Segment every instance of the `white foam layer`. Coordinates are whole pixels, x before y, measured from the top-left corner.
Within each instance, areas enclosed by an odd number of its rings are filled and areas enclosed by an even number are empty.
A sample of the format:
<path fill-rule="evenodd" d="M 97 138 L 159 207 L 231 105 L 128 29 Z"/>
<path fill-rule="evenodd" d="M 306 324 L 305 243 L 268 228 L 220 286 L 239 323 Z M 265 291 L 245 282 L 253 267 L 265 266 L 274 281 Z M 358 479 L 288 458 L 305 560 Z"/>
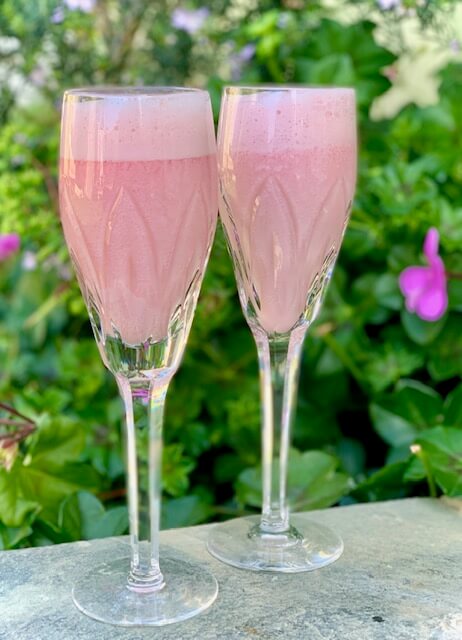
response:
<path fill-rule="evenodd" d="M 226 148 L 236 151 L 263 153 L 292 150 L 304 150 L 318 146 L 344 146 L 356 145 L 356 119 L 355 96 L 353 89 L 331 88 L 292 88 L 279 90 L 275 89 L 245 93 L 227 93 L 220 123 L 219 137 L 220 144 Z"/>
<path fill-rule="evenodd" d="M 215 138 L 212 112 L 208 93 L 200 91 L 167 91 L 157 94 L 139 91 L 126 94 L 120 92 L 112 94 L 109 90 L 90 90 L 86 92 L 70 92 L 68 99 L 64 101 L 60 152 L 62 158 L 76 160 L 111 161 L 160 160 L 199 157 L 215 153 Z"/>

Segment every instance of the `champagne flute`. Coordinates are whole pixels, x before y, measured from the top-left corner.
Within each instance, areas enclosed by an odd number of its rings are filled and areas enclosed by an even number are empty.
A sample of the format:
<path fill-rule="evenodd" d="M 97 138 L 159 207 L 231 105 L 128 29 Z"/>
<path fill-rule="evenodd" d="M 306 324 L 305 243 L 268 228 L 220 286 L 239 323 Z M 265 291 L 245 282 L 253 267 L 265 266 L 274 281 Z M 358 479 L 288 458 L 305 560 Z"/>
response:
<path fill-rule="evenodd" d="M 126 410 L 125 440 L 131 556 L 97 566 L 74 586 L 73 599 L 78 608 L 94 619 L 118 625 L 162 625 L 192 617 L 208 607 L 217 597 L 217 582 L 209 572 L 179 550 L 164 548 L 159 564 L 159 533 L 163 412 L 167 390 L 184 351 L 214 233 L 217 214 L 216 153 L 212 113 L 208 93 L 199 90 L 155 87 L 151 88 L 95 88 L 70 90 L 64 94 L 60 155 L 60 210 L 64 233 L 103 362 L 115 377 Z"/>
<path fill-rule="evenodd" d="M 233 520 L 214 526 L 208 541 L 208 549 L 215 556 L 228 564 L 247 569 L 286 572 L 308 571 L 331 563 L 341 555 L 344 544 L 335 532 L 299 516 L 289 517 L 286 490 L 291 421 L 296 400 L 300 359 L 305 334 L 318 313 L 326 286 L 331 276 L 349 216 L 356 181 L 356 133 L 355 94 L 351 88 L 267 87 L 229 87 L 224 89 L 218 133 L 218 158 L 220 193 L 220 213 L 233 262 L 242 309 L 256 342 L 259 362 L 262 411 L 262 515 Z"/>

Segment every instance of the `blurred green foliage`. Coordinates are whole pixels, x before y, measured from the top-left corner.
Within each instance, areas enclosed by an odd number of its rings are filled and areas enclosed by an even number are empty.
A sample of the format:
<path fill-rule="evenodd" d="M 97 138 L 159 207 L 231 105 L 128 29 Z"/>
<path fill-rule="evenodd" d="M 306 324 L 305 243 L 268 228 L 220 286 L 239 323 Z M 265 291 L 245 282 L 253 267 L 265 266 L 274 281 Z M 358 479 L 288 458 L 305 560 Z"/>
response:
<path fill-rule="evenodd" d="M 357 196 L 349 229 L 321 317 L 312 329 L 305 348 L 290 464 L 289 492 L 294 508 L 307 509 L 348 502 L 444 493 L 453 496 L 462 494 L 462 341 L 460 330 L 462 281 L 450 281 L 450 310 L 443 319 L 430 325 L 405 311 L 396 280 L 403 267 L 420 262 L 422 241 L 429 226 L 440 229 L 443 256 L 449 272 L 462 273 L 462 141 L 461 64 L 452 64 L 443 70 L 439 104 L 423 109 L 410 105 L 392 120 L 375 122 L 368 117 L 371 103 L 391 85 L 384 70 L 395 62 L 395 53 L 376 44 L 367 11 L 377 11 L 376 2 L 362 2 L 364 17 L 351 25 L 339 24 L 321 2 L 235 2 L 220 0 L 208 3 L 209 15 L 195 32 L 176 27 L 172 17 L 179 4 L 171 0 L 119 2 L 97 0 L 90 12 L 52 1 L 4 0 L 0 7 L 0 213 L 0 233 L 15 232 L 22 236 L 21 254 L 0 264 L 0 399 L 34 422 L 35 432 L 7 446 L 5 438 L 21 428 L 4 424 L 0 452 L 0 548 L 121 534 L 127 527 L 121 447 L 122 407 L 113 381 L 100 361 L 77 285 L 71 273 L 57 212 L 57 159 L 61 89 L 71 86 L 100 83 L 196 84 L 209 87 L 217 116 L 223 82 L 292 82 L 352 85 L 357 89 L 361 148 Z M 260 504 L 260 420 L 256 352 L 238 304 L 231 264 L 219 229 L 185 357 L 169 393 L 165 433 L 163 527 L 179 526 L 249 512 Z M 445 14 L 445 2 L 407 2 L 401 5 L 416 12 L 422 30 Z M 401 13 L 393 10 L 383 16 L 398 33 Z M 191 2 L 186 9 L 195 11 L 200 4 Z M 2 412 L 2 419 L 22 419 Z"/>

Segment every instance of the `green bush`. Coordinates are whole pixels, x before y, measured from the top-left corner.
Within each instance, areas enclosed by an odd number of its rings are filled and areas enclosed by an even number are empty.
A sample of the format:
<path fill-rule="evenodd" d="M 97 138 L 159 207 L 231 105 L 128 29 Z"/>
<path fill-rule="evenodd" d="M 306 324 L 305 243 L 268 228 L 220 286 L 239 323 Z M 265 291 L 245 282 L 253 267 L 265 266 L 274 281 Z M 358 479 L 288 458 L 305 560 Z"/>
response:
<path fill-rule="evenodd" d="M 411 104 L 391 120 L 373 121 L 369 115 L 372 102 L 391 86 L 384 69 L 395 63 L 397 54 L 376 44 L 373 24 L 365 18 L 343 25 L 319 2 L 249 2 L 249 9 L 225 0 L 208 3 L 210 12 L 202 27 L 192 34 L 171 24 L 175 1 L 121 3 L 97 0 L 89 13 L 53 1 L 5 0 L 0 7 L 0 68 L 10 79 L 0 89 L 0 233 L 16 232 L 22 237 L 21 254 L 0 264 L 0 400 L 20 413 L 13 443 L 11 426 L 5 424 L 0 455 L 0 548 L 121 534 L 127 527 L 120 437 L 123 412 L 114 382 L 101 363 L 78 289 L 71 272 L 58 218 L 56 182 L 60 95 L 64 87 L 98 83 L 198 84 L 209 88 L 217 116 L 221 86 L 227 81 L 349 84 L 357 89 L 361 147 L 357 200 L 341 254 L 319 321 L 311 329 L 304 353 L 290 470 L 290 496 L 295 508 L 308 509 L 343 503 L 418 495 L 462 494 L 462 339 L 460 335 L 462 281 L 450 280 L 450 310 L 439 322 L 427 323 L 406 311 L 397 284 L 401 269 L 420 262 L 423 238 L 430 225 L 439 228 L 444 261 L 449 272 L 462 273 L 461 65 L 454 62 L 441 71 L 440 103 L 423 109 Z M 238 303 L 232 267 L 219 229 L 184 360 L 169 393 L 165 432 L 163 526 L 179 526 L 251 511 L 259 506 L 259 405 L 256 352 Z M 415 10 L 422 31 L 444 18 L 447 3 L 403 1 L 401 8 Z M 399 35 L 401 12 L 392 9 L 383 13 L 391 34 Z M 377 11 L 373 1 L 362 3 L 362 15 Z"/>

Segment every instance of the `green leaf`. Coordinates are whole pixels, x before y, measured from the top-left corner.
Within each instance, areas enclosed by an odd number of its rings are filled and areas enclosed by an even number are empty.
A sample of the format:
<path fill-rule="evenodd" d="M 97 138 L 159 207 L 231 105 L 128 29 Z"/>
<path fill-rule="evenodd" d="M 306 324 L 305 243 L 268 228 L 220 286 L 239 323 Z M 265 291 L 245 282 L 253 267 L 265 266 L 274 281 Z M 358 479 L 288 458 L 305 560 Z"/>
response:
<path fill-rule="evenodd" d="M 97 497 L 87 491 L 81 491 L 65 499 L 61 505 L 59 521 L 59 527 L 62 533 L 69 540 L 90 539 L 101 538 L 125 534 L 128 528 L 128 521 L 127 508 L 123 506 L 114 507 L 106 510 Z"/>
<path fill-rule="evenodd" d="M 335 457 L 321 451 L 308 451 L 301 454 L 294 451 L 289 462 L 288 481 L 288 499 L 293 509 L 297 511 L 320 508 L 333 504 L 346 494 L 351 487 L 350 480 L 346 474 L 335 472 L 339 462 Z"/>
<path fill-rule="evenodd" d="M 113 536 L 118 536 L 127 533 L 129 524 L 127 507 L 123 505 L 109 508 L 99 521 L 87 527 L 84 520 L 84 536 L 87 538 L 103 538 Z"/>
<path fill-rule="evenodd" d="M 444 493 L 450 496 L 457 496 L 462 495 L 462 430 L 449 427 L 437 427 L 423 433 L 418 440 L 423 452 L 426 457 L 426 461 L 435 480 Z"/>
<path fill-rule="evenodd" d="M 352 60 L 348 54 L 338 54 L 334 53 L 326 56 L 318 60 L 312 60 L 305 58 L 301 58 L 296 61 L 298 74 L 301 81 L 307 83 L 330 84 L 336 84 L 346 86 L 354 85 L 356 78 Z"/>
<path fill-rule="evenodd" d="M 403 304 L 403 299 L 398 284 L 398 279 L 394 274 L 386 273 L 376 278 L 374 290 L 374 294 L 377 301 L 380 305 L 392 310 L 396 311 L 401 309 Z"/>
<path fill-rule="evenodd" d="M 434 426 L 443 419 L 443 403 L 440 395 L 432 389 L 416 381 L 410 380 L 405 380 L 397 384 L 395 393 L 384 395 L 371 405 L 370 412 L 374 428 L 383 440 L 394 447 L 399 447 L 410 445 L 422 430 Z"/>
<path fill-rule="evenodd" d="M 308 38 L 303 37 L 296 58 L 296 80 L 304 82 L 345 82 L 350 85 L 354 84 L 357 94 L 358 103 L 360 107 L 369 106 L 374 97 L 381 94 L 389 86 L 389 81 L 380 73 L 381 69 L 394 61 L 394 56 L 387 50 L 378 46 L 374 40 L 373 33 L 375 26 L 370 22 L 363 21 L 348 26 L 332 20 L 323 19 L 314 35 Z M 303 59 L 319 61 L 328 60 L 326 64 L 321 65 L 319 70 L 313 72 L 303 63 Z"/>
<path fill-rule="evenodd" d="M 260 37 L 268 34 L 272 32 L 276 29 L 278 20 L 279 12 L 276 10 L 270 10 L 259 15 L 246 26 L 246 31 L 251 39 L 252 38 Z"/>
<path fill-rule="evenodd" d="M 81 489 L 96 490 L 100 487 L 100 477 L 91 466 L 83 464 L 68 464 L 63 466 L 49 464 L 44 467 L 37 463 L 32 462 L 28 465 L 23 465 L 19 474 L 18 479 L 23 495 L 29 496 L 35 499 L 41 506 L 40 518 L 53 523 L 57 522 L 59 505 L 63 499 Z"/>
<path fill-rule="evenodd" d="M 26 389 L 22 391 L 22 400 L 32 409 L 29 411 L 24 407 L 23 412 L 29 415 L 33 412 L 36 416 L 45 412 L 49 414 L 54 415 L 61 413 L 66 406 L 68 406 L 72 399 L 72 394 L 68 391 L 55 387 L 48 387 L 38 395 L 36 389 Z"/>
<path fill-rule="evenodd" d="M 121 453 L 119 450 L 111 447 L 108 441 L 106 443 L 93 446 L 87 446 L 85 450 L 86 455 L 90 460 L 93 467 L 103 476 L 112 482 L 122 477 L 125 472 L 125 468 Z"/>
<path fill-rule="evenodd" d="M 370 414 L 374 428 L 384 441 L 395 447 L 399 447 L 411 443 L 416 436 L 417 430 L 414 426 L 400 416 L 392 412 L 385 409 L 378 404 L 373 403 L 370 407 Z"/>
<path fill-rule="evenodd" d="M 411 459 L 407 468 L 404 476 L 404 480 L 410 482 L 419 482 L 425 479 L 427 475 L 427 473 L 423 463 L 421 457 L 414 455 Z"/>
<path fill-rule="evenodd" d="M 462 342 L 460 338 L 460 319 L 457 315 L 451 314 L 448 318 L 446 323 L 443 329 L 432 344 L 428 366 L 430 374 L 435 381 L 439 381 L 462 375 Z"/>
<path fill-rule="evenodd" d="M 320 477 L 314 481 L 309 486 L 301 487 L 292 500 L 289 493 L 289 502 L 293 511 L 302 511 L 326 508 L 335 504 L 344 496 L 348 494 L 352 489 L 354 485 L 350 477 L 343 473 L 337 472 L 328 474 L 326 477 Z"/>
<path fill-rule="evenodd" d="M 32 528 L 28 522 L 19 527 L 8 527 L 0 522 L 0 550 L 7 550 L 16 547 L 19 543 L 32 534 Z"/>
<path fill-rule="evenodd" d="M 444 404 L 444 424 L 447 426 L 462 427 L 462 383 L 448 395 Z"/>
<path fill-rule="evenodd" d="M 366 452 L 363 444 L 357 440 L 351 438 L 343 437 L 337 445 L 336 452 L 342 463 L 342 467 L 352 476 L 356 476 L 364 471 L 366 456 Z"/>
<path fill-rule="evenodd" d="M 409 442 L 405 444 L 400 446 L 394 447 L 390 447 L 386 455 L 385 461 L 386 465 L 392 464 L 398 462 L 404 462 L 409 460 L 410 451 L 410 447 Z"/>
<path fill-rule="evenodd" d="M 421 319 L 415 314 L 403 311 L 401 315 L 401 320 L 406 333 L 412 341 L 420 345 L 426 345 L 432 343 L 442 330 L 447 320 L 447 316 L 445 316 L 439 320 L 434 322 L 428 322 Z"/>
<path fill-rule="evenodd" d="M 360 484 L 354 491 L 353 495 L 362 500 L 375 501 L 392 499 L 405 497 L 407 490 L 405 483 L 405 475 L 408 465 L 408 461 L 400 461 L 385 466 L 370 476 Z"/>
<path fill-rule="evenodd" d="M 36 500 L 30 499 L 24 495 L 20 481 L 20 461 L 17 461 L 13 467 L 9 472 L 4 469 L 0 469 L 0 519 L 7 527 L 21 527 L 28 516 L 36 514 L 40 511 L 40 503 Z"/>
<path fill-rule="evenodd" d="M 260 444 L 260 434 L 261 412 L 259 393 L 256 379 L 253 385 L 249 385 L 248 389 L 243 389 L 239 395 L 226 403 L 228 430 L 228 436 L 232 445 L 239 453 L 243 460 L 244 464 L 249 465 L 254 464 L 259 454 Z"/>
<path fill-rule="evenodd" d="M 405 343 L 399 340 L 395 341 L 390 340 L 384 343 L 381 347 L 371 350 L 367 354 L 368 362 L 364 365 L 363 372 L 365 377 L 376 392 L 380 392 L 384 390 L 393 383 L 403 377 L 411 374 L 422 367 L 424 363 L 424 358 L 422 354 L 417 352 Z"/>
<path fill-rule="evenodd" d="M 77 495 L 81 517 L 82 531 L 82 536 L 86 539 L 101 538 L 120 535 L 126 533 L 128 526 L 128 518 L 127 507 L 124 505 L 113 507 L 106 510 L 101 502 L 92 494 L 88 492 L 79 492 Z"/>
<path fill-rule="evenodd" d="M 62 540 L 69 541 L 81 540 L 82 534 L 81 517 L 77 493 L 65 498 L 61 504 L 58 519 L 58 527 L 63 535 Z"/>
<path fill-rule="evenodd" d="M 84 535 L 88 534 L 92 525 L 103 517 L 105 513 L 105 508 L 101 501 L 92 493 L 84 491 L 79 491 L 75 496 L 82 521 Z"/>
<path fill-rule="evenodd" d="M 58 517 L 58 508 L 62 500 L 67 496 L 82 488 L 97 489 L 100 483 L 100 477 L 93 468 L 84 464 L 70 461 L 79 457 L 84 445 L 84 434 L 77 427 L 74 421 L 64 418 L 52 420 L 49 416 L 45 415 L 38 420 L 38 430 L 30 439 L 30 444 L 26 457 L 17 459 L 13 468 L 9 473 L 0 469 L 0 518 L 6 525 L 15 527 L 21 525 L 26 515 L 40 511 L 40 518 L 56 524 Z"/>
<path fill-rule="evenodd" d="M 351 489 L 351 480 L 347 475 L 336 471 L 338 460 L 334 457 L 321 451 L 309 451 L 301 453 L 292 448 L 289 458 L 288 481 L 288 501 L 292 508 L 297 511 L 321 508 L 334 504 Z M 245 469 L 239 476 L 236 486 L 236 496 L 240 503 L 259 508 L 262 500 L 261 485 L 261 467 Z M 279 471 L 279 466 L 277 462 L 273 466 L 273 479 L 275 482 Z"/>
<path fill-rule="evenodd" d="M 85 433 L 81 426 L 76 421 L 63 416 L 56 418 L 52 418 L 48 415 L 44 414 L 37 420 L 38 430 L 34 436 L 29 453 L 32 457 L 35 466 L 45 467 L 48 463 L 54 465 L 77 460 L 82 452 L 85 444 Z"/>
<path fill-rule="evenodd" d="M 262 497 L 261 474 L 261 470 L 260 466 L 255 468 L 248 468 L 242 471 L 239 475 L 235 486 L 236 496 L 239 503 L 248 505 L 257 508 L 261 506 Z M 273 468 L 273 474 L 277 471 Z"/>
<path fill-rule="evenodd" d="M 212 515 L 213 511 L 210 505 L 199 496 L 195 494 L 172 499 L 164 500 L 162 504 L 162 528 L 167 529 L 191 526 L 198 524 L 205 521 Z"/>
<path fill-rule="evenodd" d="M 164 447 L 163 453 L 162 472 L 163 489 L 172 496 L 178 496 L 184 493 L 187 489 L 189 485 L 189 475 L 195 465 L 191 458 L 184 455 L 183 446 L 180 444 L 171 444 Z"/>
<path fill-rule="evenodd" d="M 462 311 L 462 280 L 448 280 L 448 291 L 449 309 L 457 311 Z"/>

